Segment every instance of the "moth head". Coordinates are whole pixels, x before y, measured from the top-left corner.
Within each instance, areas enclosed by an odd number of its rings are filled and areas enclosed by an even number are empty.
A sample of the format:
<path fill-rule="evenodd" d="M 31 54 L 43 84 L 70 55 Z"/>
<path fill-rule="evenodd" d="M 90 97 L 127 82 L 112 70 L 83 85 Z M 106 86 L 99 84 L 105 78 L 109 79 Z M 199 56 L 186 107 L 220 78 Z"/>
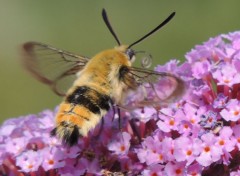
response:
<path fill-rule="evenodd" d="M 125 45 L 119 45 L 121 46 L 116 46 L 115 49 L 120 52 L 124 54 L 131 63 L 133 63 L 135 60 L 135 51 L 132 49 L 127 47 L 129 46 Z"/>

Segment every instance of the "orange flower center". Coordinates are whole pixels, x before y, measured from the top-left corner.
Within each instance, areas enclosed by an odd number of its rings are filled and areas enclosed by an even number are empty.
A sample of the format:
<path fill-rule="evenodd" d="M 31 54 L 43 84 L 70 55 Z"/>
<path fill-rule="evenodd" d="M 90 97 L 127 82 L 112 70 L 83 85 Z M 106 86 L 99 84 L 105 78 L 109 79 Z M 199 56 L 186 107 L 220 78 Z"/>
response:
<path fill-rule="evenodd" d="M 186 124 L 184 124 L 184 128 L 188 129 L 189 126 Z"/>
<path fill-rule="evenodd" d="M 182 172 L 182 170 L 180 169 L 178 169 L 174 172 L 177 174 L 181 174 Z"/>
<path fill-rule="evenodd" d="M 122 145 L 120 148 L 121 151 L 125 151 L 125 146 Z"/>
<path fill-rule="evenodd" d="M 169 125 L 173 126 L 175 122 L 174 121 L 172 118 L 169 122 Z"/>
<path fill-rule="evenodd" d="M 224 143 L 224 140 L 220 140 L 219 143 L 219 145 L 224 145 L 225 141 Z"/>
<path fill-rule="evenodd" d="M 208 120 L 209 123 L 210 121 L 210 124 L 213 120 L 214 119 L 210 117 Z"/>
<path fill-rule="evenodd" d="M 229 79 L 225 79 L 224 82 L 225 83 L 229 83 L 231 81 Z"/>
<path fill-rule="evenodd" d="M 159 160 L 163 160 L 163 155 L 161 153 L 159 156 Z"/>
<path fill-rule="evenodd" d="M 234 114 L 236 116 L 238 116 L 240 112 L 238 111 L 234 111 L 233 115 Z"/>
<path fill-rule="evenodd" d="M 190 121 L 192 124 L 195 123 L 195 119 L 191 118 L 193 119 L 190 119 Z"/>
<path fill-rule="evenodd" d="M 205 152 L 209 152 L 210 151 L 210 147 L 208 146 L 207 146 L 204 148 Z"/>
<path fill-rule="evenodd" d="M 49 160 L 48 163 L 49 165 L 53 165 L 54 164 L 54 160 Z"/>
<path fill-rule="evenodd" d="M 33 168 L 33 166 L 34 165 L 30 164 L 28 166 L 29 169 Z"/>
<path fill-rule="evenodd" d="M 157 173 L 152 173 L 151 176 L 157 176 Z"/>
<path fill-rule="evenodd" d="M 186 154 L 189 156 L 192 155 L 192 151 L 190 150 L 188 150 Z"/>

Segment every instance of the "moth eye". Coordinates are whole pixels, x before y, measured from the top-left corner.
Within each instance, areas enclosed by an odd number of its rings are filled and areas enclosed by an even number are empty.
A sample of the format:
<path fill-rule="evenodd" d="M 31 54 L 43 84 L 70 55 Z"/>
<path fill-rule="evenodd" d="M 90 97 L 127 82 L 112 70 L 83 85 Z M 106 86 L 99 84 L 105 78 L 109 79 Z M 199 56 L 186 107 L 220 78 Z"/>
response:
<path fill-rule="evenodd" d="M 133 62 L 135 59 L 135 54 L 134 50 L 130 49 L 127 49 L 126 52 L 126 54 L 131 62 Z"/>

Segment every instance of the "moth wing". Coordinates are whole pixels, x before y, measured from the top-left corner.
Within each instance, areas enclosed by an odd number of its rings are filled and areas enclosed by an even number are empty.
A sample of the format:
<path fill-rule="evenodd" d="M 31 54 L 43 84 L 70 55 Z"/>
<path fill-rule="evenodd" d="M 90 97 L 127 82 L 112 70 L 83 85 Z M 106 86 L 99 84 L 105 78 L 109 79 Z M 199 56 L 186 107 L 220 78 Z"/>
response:
<path fill-rule="evenodd" d="M 128 73 L 124 75 L 123 82 L 131 89 L 135 89 L 135 91 L 132 91 L 126 100 L 127 107 L 133 106 L 134 107 L 141 107 L 150 105 L 153 106 L 164 106 L 177 100 L 183 95 L 185 89 L 185 85 L 183 80 L 172 74 L 167 72 L 160 72 L 149 70 L 143 68 L 129 67 L 128 69 Z"/>
<path fill-rule="evenodd" d="M 77 75 L 75 74 L 82 70 L 89 60 L 89 58 L 71 53 L 42 43 L 36 42 L 28 42 L 23 45 L 22 49 L 23 55 L 23 63 L 27 70 L 31 72 L 35 78 L 44 83 L 50 86 L 53 91 L 60 96 L 64 96 L 68 88 L 70 87 Z"/>

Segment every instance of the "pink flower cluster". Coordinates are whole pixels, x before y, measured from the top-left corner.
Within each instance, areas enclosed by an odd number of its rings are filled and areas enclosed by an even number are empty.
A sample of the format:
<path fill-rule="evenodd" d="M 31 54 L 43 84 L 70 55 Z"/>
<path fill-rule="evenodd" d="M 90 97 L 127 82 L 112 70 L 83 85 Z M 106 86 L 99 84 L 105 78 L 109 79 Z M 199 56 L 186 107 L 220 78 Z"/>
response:
<path fill-rule="evenodd" d="M 79 139 L 78 145 L 71 147 L 63 146 L 57 138 L 50 137 L 49 133 L 54 126 L 54 116 L 56 111 L 45 110 L 38 115 L 31 115 L 8 120 L 0 127 L 0 175 L 61 175 L 65 176 L 76 175 L 106 175 L 110 174 L 127 175 L 162 176 L 187 176 L 228 175 L 232 176 L 240 175 L 240 78 L 240 31 L 225 35 L 221 35 L 211 39 L 203 44 L 196 47 L 186 54 L 186 61 L 178 67 L 178 61 L 173 60 L 162 66 L 157 66 L 156 71 L 166 71 L 176 74 L 185 81 L 187 88 L 185 95 L 177 102 L 161 109 L 156 109 L 152 107 L 146 107 L 129 112 L 121 112 L 121 130 L 119 130 L 118 118 L 113 118 L 112 110 L 104 117 L 105 121 L 102 131 L 100 125 L 86 137 Z M 142 95 L 131 94 L 132 98 Z"/>

